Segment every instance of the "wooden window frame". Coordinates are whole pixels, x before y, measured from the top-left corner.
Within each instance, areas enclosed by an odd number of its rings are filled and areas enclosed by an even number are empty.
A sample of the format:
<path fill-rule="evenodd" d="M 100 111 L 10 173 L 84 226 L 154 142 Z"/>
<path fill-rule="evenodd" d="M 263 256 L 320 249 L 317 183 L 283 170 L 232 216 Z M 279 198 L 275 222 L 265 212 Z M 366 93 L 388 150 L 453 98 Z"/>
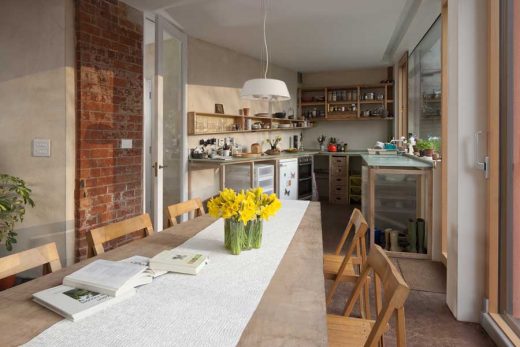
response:
<path fill-rule="evenodd" d="M 404 137 L 408 138 L 408 74 L 408 61 L 409 53 L 407 50 L 400 59 L 398 65 L 398 85 L 399 83 L 398 92 L 398 138 Z"/>
<path fill-rule="evenodd" d="M 488 86 L 489 84 L 488 99 L 488 134 L 489 176 L 487 188 L 488 197 L 487 202 L 488 231 L 487 236 L 487 280 L 486 284 L 487 312 L 496 325 L 507 338 L 515 345 L 520 346 L 520 338 L 500 313 L 499 304 L 500 296 L 499 292 L 500 288 L 500 222 L 501 218 L 500 213 L 500 149 L 501 95 L 501 68 L 506 62 L 500 54 L 503 49 L 501 42 L 501 31 L 503 24 L 501 20 L 501 0 L 488 0 Z"/>
<path fill-rule="evenodd" d="M 448 256 L 448 169 L 448 119 L 448 48 L 448 0 L 443 0 L 441 10 L 441 140 L 441 155 L 442 159 L 441 174 L 441 260 L 445 266 L 447 266 Z"/>

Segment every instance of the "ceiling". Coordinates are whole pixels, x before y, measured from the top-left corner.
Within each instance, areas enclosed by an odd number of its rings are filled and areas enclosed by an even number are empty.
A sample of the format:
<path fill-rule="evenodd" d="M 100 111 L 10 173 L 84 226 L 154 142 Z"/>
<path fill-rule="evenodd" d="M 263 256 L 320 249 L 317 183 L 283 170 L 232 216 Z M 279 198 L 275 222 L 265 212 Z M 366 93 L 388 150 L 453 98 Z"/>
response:
<path fill-rule="evenodd" d="M 271 63 L 302 72 L 329 71 L 389 66 L 399 47 L 402 51 L 402 40 L 411 21 L 402 20 L 421 12 L 424 18 L 435 18 L 439 13 L 429 13 L 439 7 L 430 5 L 440 1 L 425 0 L 271 0 L 268 14 L 267 31 Z M 189 35 L 239 52 L 257 58 L 261 58 L 263 44 L 262 33 L 263 12 L 260 0 L 124 0 L 129 4 L 143 11 L 154 11 L 165 15 Z M 421 22 L 417 25 L 425 27 L 418 37 L 422 36 L 433 21 L 427 23 Z M 425 3 L 426 10 L 417 8 L 420 2 Z M 414 11 L 409 10 L 412 5 Z"/>

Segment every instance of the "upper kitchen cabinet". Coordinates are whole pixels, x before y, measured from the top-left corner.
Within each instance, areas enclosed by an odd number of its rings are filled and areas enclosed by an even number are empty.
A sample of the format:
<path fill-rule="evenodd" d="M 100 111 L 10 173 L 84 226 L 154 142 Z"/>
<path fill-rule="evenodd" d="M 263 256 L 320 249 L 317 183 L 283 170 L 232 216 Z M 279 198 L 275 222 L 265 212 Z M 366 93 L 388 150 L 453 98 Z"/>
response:
<path fill-rule="evenodd" d="M 441 23 L 439 18 L 437 20 L 411 54 L 408 61 L 409 67 L 409 101 L 408 132 L 415 134 L 418 138 L 441 137 Z"/>
<path fill-rule="evenodd" d="M 364 85 L 342 86 L 319 88 L 304 88 L 299 91 L 299 108 L 301 117 L 313 121 L 364 120 L 393 120 L 394 112 L 394 101 L 393 103 L 394 88 L 392 83 L 381 83 L 383 84 Z"/>

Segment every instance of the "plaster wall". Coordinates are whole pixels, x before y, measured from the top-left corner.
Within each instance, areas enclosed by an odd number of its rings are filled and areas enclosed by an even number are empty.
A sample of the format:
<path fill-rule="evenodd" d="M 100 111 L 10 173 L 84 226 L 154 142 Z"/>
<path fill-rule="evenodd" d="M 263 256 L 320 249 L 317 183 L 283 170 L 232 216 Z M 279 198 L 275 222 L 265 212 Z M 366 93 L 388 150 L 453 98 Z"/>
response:
<path fill-rule="evenodd" d="M 488 48 L 487 41 L 487 0 L 449 0 L 448 5 L 448 67 L 450 72 L 448 84 L 448 144 L 449 148 L 448 165 L 448 226 L 447 291 L 447 303 L 457 320 L 478 322 L 485 292 L 486 244 L 486 202 L 487 198 L 486 181 L 482 171 L 477 169 L 474 163 L 477 156 L 474 146 L 474 134 L 478 131 L 487 132 L 487 120 L 486 113 L 481 111 L 487 109 L 488 92 L 487 83 Z M 482 138 L 479 154 L 485 153 L 486 138 Z"/>
<path fill-rule="evenodd" d="M 71 0 L 4 0 L 0 15 L 0 82 L 0 172 L 22 177 L 32 190 L 36 208 L 28 208 L 25 220 L 17 225 L 18 243 L 14 248 L 15 252 L 50 242 L 57 242 L 63 265 L 73 263 L 74 225 L 75 114 L 74 109 L 74 79 L 73 4 Z M 51 139 L 51 157 L 33 157 L 31 145 L 34 138 Z M 6 255 L 5 249 L 0 246 L 0 256 Z"/>

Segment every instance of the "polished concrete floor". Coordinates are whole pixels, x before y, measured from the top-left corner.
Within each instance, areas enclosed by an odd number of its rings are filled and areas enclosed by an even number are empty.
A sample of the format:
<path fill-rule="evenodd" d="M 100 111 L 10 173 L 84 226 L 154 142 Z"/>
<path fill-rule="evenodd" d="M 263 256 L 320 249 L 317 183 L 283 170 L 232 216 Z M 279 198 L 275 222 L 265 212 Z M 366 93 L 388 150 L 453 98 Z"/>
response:
<path fill-rule="evenodd" d="M 405 305 L 405 320 L 408 346 L 466 346 L 470 347 L 485 346 L 494 346 L 494 344 L 479 324 L 458 322 L 453 316 L 446 303 L 446 269 L 441 263 L 431 261 L 393 258 L 394 263 L 401 273 L 411 289 L 410 294 Z M 333 252 L 348 222 L 351 210 L 349 207 L 322 203 L 322 219 L 324 252 Z M 353 284 L 346 283 L 341 285 L 335 296 L 334 301 L 328 309 L 329 313 L 341 314 L 346 300 L 350 294 Z M 385 346 L 396 346 L 394 324 L 392 318 L 390 331 L 385 334 Z M 331 281 L 327 281 L 326 287 L 330 287 Z"/>

